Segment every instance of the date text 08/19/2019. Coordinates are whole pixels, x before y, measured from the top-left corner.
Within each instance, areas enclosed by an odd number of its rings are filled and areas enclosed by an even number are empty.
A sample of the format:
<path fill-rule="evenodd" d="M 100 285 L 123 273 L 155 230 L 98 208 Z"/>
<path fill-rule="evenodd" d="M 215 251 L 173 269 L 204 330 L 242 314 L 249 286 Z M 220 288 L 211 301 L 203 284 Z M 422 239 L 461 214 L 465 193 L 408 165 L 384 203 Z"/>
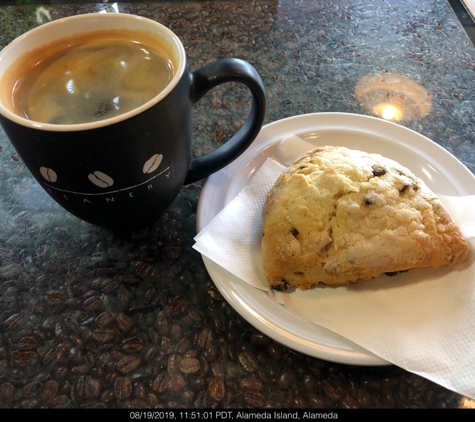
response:
<path fill-rule="evenodd" d="M 255 419 L 270 419 L 289 420 L 312 419 L 338 419 L 338 413 L 334 412 L 312 412 L 306 411 L 301 413 L 297 412 L 273 411 L 274 412 L 260 411 L 248 411 L 244 412 L 240 411 L 221 411 L 215 410 L 209 411 L 204 410 L 200 411 L 134 411 L 130 412 L 130 419 L 147 420 L 214 420 L 216 419 L 223 420 L 246 419 L 244 420 Z"/>

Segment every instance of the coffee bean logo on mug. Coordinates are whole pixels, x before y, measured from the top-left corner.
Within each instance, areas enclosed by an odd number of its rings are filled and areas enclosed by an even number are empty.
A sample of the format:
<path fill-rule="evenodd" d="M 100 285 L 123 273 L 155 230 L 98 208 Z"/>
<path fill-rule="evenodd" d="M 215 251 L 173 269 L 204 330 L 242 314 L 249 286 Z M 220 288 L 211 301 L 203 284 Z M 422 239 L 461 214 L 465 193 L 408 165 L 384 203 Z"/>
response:
<path fill-rule="evenodd" d="M 202 179 L 226 166 L 244 152 L 257 136 L 264 120 L 266 108 L 265 92 L 262 81 L 254 67 L 241 59 L 226 59 L 215 61 L 192 73 L 188 69 L 184 47 L 176 35 L 160 23 L 134 15 L 91 13 L 57 20 L 33 29 L 15 40 L 0 53 L 0 122 L 13 145 L 32 174 L 54 200 L 74 215 L 90 223 L 116 230 L 134 229 L 152 224 L 177 196 L 183 185 Z M 243 127 L 224 145 L 201 157 L 191 159 L 193 107 L 208 91 L 220 84 L 233 81 L 245 84 L 252 94 L 252 109 Z"/>

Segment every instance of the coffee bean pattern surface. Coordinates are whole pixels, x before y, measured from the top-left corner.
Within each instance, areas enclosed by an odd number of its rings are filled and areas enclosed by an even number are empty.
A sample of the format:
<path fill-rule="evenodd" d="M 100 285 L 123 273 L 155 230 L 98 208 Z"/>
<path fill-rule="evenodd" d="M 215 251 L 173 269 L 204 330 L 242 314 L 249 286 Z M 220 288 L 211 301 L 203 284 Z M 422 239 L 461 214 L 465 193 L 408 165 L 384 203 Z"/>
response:
<path fill-rule="evenodd" d="M 231 307 L 210 279 L 200 255 L 192 247 L 196 229 L 196 214 L 203 181 L 184 187 L 177 199 L 151 228 L 120 234 L 83 223 L 59 208 L 31 177 L 7 139 L 0 130 L 0 408 L 261 409 L 455 408 L 473 406 L 473 401 L 396 366 L 364 367 L 330 362 L 300 353 L 257 330 Z M 267 123 L 298 114 L 333 111 L 368 114 L 353 97 L 353 86 L 363 75 L 378 72 L 397 72 L 422 80 L 434 95 L 434 108 L 425 119 L 409 122 L 407 126 L 437 141 L 474 170 L 475 163 L 472 131 L 475 84 L 466 70 L 475 63 L 475 51 L 445 0 L 413 0 L 402 3 L 346 1 L 245 0 L 227 1 L 118 3 L 118 11 L 152 18 L 171 28 L 184 42 L 192 71 L 215 59 L 240 56 L 255 66 L 266 85 L 268 104 Z M 252 103 L 245 89 L 233 83 L 213 90 L 196 104 L 194 155 L 198 156 L 224 143 L 244 122 Z M 2 46 L 37 24 L 34 6 L 0 6 L 0 37 Z M 47 5 L 52 19 L 109 9 L 113 3 Z M 114 175 L 91 173 L 91 181 L 105 190 L 113 185 Z M 144 175 L 159 170 L 162 158 L 159 152 L 144 163 Z M 46 183 L 58 183 L 61 176 L 45 166 L 40 172 Z"/>
<path fill-rule="evenodd" d="M 157 170 L 163 158 L 163 154 L 155 154 L 149 159 L 148 159 L 144 165 L 143 169 L 143 173 L 152 173 L 156 170 Z"/>
<path fill-rule="evenodd" d="M 52 183 L 56 182 L 57 178 L 57 175 L 55 171 L 51 169 L 45 167 L 41 167 L 40 169 L 40 173 L 48 182 L 52 182 Z"/>
<path fill-rule="evenodd" d="M 95 172 L 88 174 L 88 179 L 95 185 L 102 188 L 107 188 L 113 185 L 114 183 L 113 179 L 111 177 L 104 173 L 100 171 L 93 171 Z"/>

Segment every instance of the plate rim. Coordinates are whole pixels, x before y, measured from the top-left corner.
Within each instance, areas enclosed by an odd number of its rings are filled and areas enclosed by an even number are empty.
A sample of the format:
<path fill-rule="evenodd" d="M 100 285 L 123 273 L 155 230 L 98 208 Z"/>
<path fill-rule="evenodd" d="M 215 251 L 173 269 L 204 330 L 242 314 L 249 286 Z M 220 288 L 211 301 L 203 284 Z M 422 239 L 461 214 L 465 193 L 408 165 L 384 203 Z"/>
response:
<path fill-rule="evenodd" d="M 373 126 L 367 131 L 365 127 L 364 133 L 371 133 L 391 141 L 399 133 L 410 134 L 424 141 L 424 145 L 428 145 L 437 152 L 442 154 L 443 159 L 448 161 L 449 167 L 456 166 L 458 171 L 462 171 L 469 174 L 474 181 L 475 177 L 465 165 L 446 149 L 425 136 L 411 129 L 393 122 L 375 117 L 351 113 L 331 112 L 305 114 L 287 117 L 267 124 L 263 127 L 251 146 L 239 157 L 226 167 L 208 177 L 201 191 L 196 212 L 196 228 L 198 234 L 209 221 L 203 221 L 206 197 L 219 191 L 219 181 L 214 188 L 214 182 L 231 177 L 240 171 L 257 155 L 276 141 L 274 131 L 284 125 L 297 126 L 301 123 L 305 123 L 297 132 L 304 133 L 307 127 L 314 131 L 318 123 L 311 123 L 316 119 L 326 118 L 331 119 L 347 119 L 348 123 L 335 125 L 334 121 L 320 127 L 329 130 L 336 130 L 338 125 L 347 129 L 352 123 L 361 129 L 361 126 Z M 228 302 L 245 320 L 271 338 L 292 349 L 310 356 L 337 363 L 367 366 L 383 366 L 392 364 L 331 331 L 312 323 L 305 321 L 327 332 L 339 342 L 348 344 L 355 349 L 348 352 L 337 349 L 332 349 L 313 341 L 312 346 L 307 346 L 307 340 L 285 330 L 279 330 L 286 332 L 287 338 L 283 337 L 277 332 L 261 321 L 254 317 L 245 310 L 242 301 L 232 295 L 236 292 L 229 285 L 226 289 L 221 279 L 217 281 L 220 272 L 226 271 L 209 259 L 202 255 L 203 262 L 211 278 L 218 289 Z M 423 156 L 427 156 L 427 152 L 416 146 L 411 144 L 411 148 L 418 152 Z M 394 129 L 395 135 L 389 137 L 386 131 L 392 132 Z M 396 144 L 404 146 L 408 144 L 396 140 Z M 286 134 L 279 131 L 280 139 Z M 236 278 L 235 282 L 244 283 Z M 227 273 L 226 277 L 233 277 Z M 292 312 L 284 308 L 285 312 Z M 276 303 L 275 306 L 283 306 Z M 295 338 L 300 339 L 296 343 Z"/>

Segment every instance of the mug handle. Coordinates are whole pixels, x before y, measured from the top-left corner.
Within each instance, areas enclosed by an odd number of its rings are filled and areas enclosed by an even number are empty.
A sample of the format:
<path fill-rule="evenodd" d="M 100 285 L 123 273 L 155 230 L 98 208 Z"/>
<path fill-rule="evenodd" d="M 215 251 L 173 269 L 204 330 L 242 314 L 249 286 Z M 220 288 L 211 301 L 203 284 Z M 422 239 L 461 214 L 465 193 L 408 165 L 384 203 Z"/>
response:
<path fill-rule="evenodd" d="M 262 126 L 266 110 L 266 101 L 264 85 L 259 75 L 253 66 L 243 60 L 234 58 L 226 58 L 208 64 L 191 74 L 191 100 L 196 104 L 210 89 L 227 82 L 239 82 L 247 86 L 252 94 L 252 107 L 249 115 L 244 124 L 232 138 L 215 150 L 200 157 L 191 160 L 188 173 L 183 184 L 189 184 L 204 178 L 226 166 L 244 152 L 257 136 Z"/>

